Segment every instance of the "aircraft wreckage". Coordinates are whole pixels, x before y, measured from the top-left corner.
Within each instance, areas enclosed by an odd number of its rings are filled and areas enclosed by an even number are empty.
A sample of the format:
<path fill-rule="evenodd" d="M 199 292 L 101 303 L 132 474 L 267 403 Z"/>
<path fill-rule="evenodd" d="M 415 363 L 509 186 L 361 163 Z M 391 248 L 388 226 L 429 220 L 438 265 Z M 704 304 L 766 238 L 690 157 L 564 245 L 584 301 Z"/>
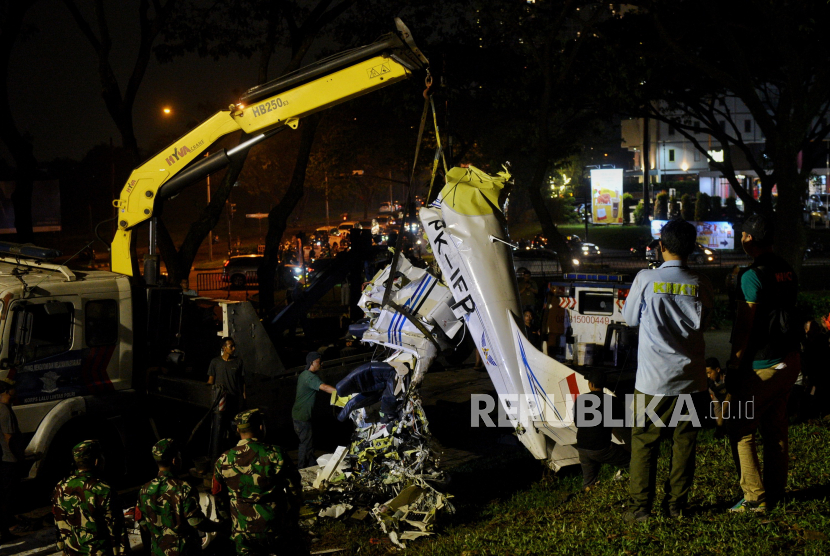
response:
<path fill-rule="evenodd" d="M 428 423 L 417 390 L 434 359 L 442 352 L 453 348 L 462 333 L 471 335 L 517 437 L 532 455 L 555 470 L 579 462 L 571 406 L 576 395 L 589 389 L 586 380 L 571 369 L 537 350 L 526 337 L 505 220 L 497 199 L 510 175 L 505 172 L 491 176 L 474 167 L 450 169 L 445 186 L 436 200 L 418 214 L 436 262 L 428 269 L 416 267 L 401 255 L 366 284 L 359 305 L 368 320 L 356 334 L 362 342 L 386 348 L 389 357 L 360 366 L 337 384 L 340 420 L 351 419 L 356 428 L 351 444 L 320 460 L 322 465 L 306 481 L 318 489 L 319 516 L 337 517 L 354 508 L 366 507 L 396 545 L 403 546 L 402 541 L 430 534 L 437 512 L 454 510 L 448 496 L 439 492 L 447 478 L 439 466 L 439 456 L 431 449 Z M 380 410 L 370 414 L 368 410 L 379 402 Z"/>

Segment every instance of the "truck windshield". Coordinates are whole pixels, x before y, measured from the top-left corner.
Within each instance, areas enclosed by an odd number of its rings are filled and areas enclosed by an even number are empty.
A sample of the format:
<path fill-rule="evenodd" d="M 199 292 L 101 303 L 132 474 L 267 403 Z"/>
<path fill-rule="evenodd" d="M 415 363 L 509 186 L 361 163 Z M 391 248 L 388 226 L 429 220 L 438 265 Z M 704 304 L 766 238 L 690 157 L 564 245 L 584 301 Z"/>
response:
<path fill-rule="evenodd" d="M 10 356 L 15 365 L 25 364 L 70 350 L 72 338 L 73 304 L 66 302 L 49 302 L 49 303 L 26 305 L 17 310 L 13 306 L 14 316 L 10 346 Z"/>

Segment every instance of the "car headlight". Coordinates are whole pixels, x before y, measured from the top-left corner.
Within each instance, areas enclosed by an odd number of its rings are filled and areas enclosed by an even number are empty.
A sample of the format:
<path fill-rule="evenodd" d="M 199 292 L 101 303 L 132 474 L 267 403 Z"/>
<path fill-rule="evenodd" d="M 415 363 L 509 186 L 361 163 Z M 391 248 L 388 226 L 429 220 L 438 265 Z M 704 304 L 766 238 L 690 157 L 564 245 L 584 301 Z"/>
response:
<path fill-rule="evenodd" d="M 589 251 L 589 248 L 587 246 L 583 246 L 582 249 L 585 252 Z"/>
<path fill-rule="evenodd" d="M 707 249 L 704 250 L 704 251 L 706 255 L 711 255 L 714 253 L 711 250 Z"/>
<path fill-rule="evenodd" d="M 574 258 L 573 260 L 572 258 L 572 264 L 573 262 L 574 266 L 579 266 L 580 262 L 578 259 Z"/>
<path fill-rule="evenodd" d="M 300 274 L 302 273 L 302 269 L 300 268 L 295 268 L 294 271 L 295 274 Z"/>

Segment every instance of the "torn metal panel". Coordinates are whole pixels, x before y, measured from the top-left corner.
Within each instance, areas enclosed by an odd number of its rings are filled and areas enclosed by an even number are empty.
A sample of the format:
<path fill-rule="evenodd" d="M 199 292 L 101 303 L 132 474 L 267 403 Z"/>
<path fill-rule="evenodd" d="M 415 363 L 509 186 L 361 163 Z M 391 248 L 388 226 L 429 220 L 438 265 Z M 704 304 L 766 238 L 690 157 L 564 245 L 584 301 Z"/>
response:
<path fill-rule="evenodd" d="M 329 482 L 335 472 L 336 471 L 346 455 L 348 449 L 344 446 L 340 446 L 336 450 L 333 455 L 328 461 L 317 476 L 314 482 L 314 488 L 318 489 L 327 482 Z"/>

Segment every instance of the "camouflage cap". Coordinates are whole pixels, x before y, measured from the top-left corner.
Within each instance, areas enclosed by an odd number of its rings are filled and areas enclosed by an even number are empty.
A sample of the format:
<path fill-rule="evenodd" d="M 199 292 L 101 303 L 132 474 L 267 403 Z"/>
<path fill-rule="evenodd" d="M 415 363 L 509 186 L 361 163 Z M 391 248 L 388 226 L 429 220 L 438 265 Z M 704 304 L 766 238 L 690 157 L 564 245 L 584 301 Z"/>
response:
<path fill-rule="evenodd" d="M 157 442 L 152 448 L 152 453 L 156 462 L 164 461 L 169 462 L 178 454 L 178 448 L 174 439 L 170 438 L 166 438 Z"/>
<path fill-rule="evenodd" d="M 101 457 L 101 448 L 99 440 L 85 440 L 76 445 L 72 450 L 74 460 L 78 463 L 92 463 L 97 458 Z"/>
<path fill-rule="evenodd" d="M 251 430 L 255 426 L 262 424 L 263 420 L 263 413 L 258 409 L 254 408 L 254 409 L 245 410 L 236 415 L 235 422 L 238 430 L 243 432 Z"/>

